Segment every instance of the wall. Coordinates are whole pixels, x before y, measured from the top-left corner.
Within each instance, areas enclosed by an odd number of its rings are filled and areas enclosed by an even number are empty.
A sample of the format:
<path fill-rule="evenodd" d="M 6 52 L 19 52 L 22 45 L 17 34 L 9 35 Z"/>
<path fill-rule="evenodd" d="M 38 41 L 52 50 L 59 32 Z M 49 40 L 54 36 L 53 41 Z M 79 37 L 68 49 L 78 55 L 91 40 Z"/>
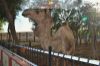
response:
<path fill-rule="evenodd" d="M 34 39 L 34 33 L 32 32 L 19 32 L 18 34 L 17 32 L 17 36 L 20 42 L 21 41 L 30 41 L 28 40 L 33 41 Z M 9 33 L 0 33 L 0 40 L 8 40 L 9 39 L 8 34 Z"/>

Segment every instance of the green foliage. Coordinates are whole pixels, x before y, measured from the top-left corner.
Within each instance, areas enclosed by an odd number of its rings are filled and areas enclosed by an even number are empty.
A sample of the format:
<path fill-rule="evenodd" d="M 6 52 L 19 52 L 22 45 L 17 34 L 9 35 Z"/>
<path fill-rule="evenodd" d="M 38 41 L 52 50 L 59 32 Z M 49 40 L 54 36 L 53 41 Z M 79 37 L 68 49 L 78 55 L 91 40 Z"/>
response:
<path fill-rule="evenodd" d="M 83 22 L 87 22 L 88 18 L 88 16 L 83 16 L 82 19 Z"/>
<path fill-rule="evenodd" d="M 77 7 L 77 9 L 75 8 L 64 10 L 66 9 L 54 9 L 52 10 L 53 14 L 54 24 L 53 29 L 55 29 L 57 31 L 58 30 L 61 25 L 62 27 L 62 25 L 67 23 L 73 31 L 74 32 L 82 34 L 81 35 L 85 34 L 83 35 L 90 35 L 91 33 L 92 32 L 88 31 L 89 27 L 88 29 L 88 22 L 90 17 L 87 17 L 89 16 L 84 13 L 86 12 L 81 9 L 84 7 Z M 58 28 L 58 26 L 59 26 L 59 27 Z M 84 28 L 86 29 L 83 29 Z"/>
<path fill-rule="evenodd" d="M 29 0 L 5 0 L 7 4 L 8 8 L 10 11 L 14 19 L 15 19 L 15 18 L 18 13 L 18 11 L 22 9 L 21 6 L 27 1 Z M 0 2 L 0 19 L 3 19 L 7 21 L 7 17 L 4 6 L 3 5 L 1 0 Z"/>
<path fill-rule="evenodd" d="M 78 10 L 72 9 L 67 10 L 61 9 L 56 9 L 52 12 L 54 12 L 53 15 L 54 24 L 56 25 L 53 25 L 57 27 L 60 23 L 60 27 L 63 23 L 67 22 L 71 28 L 71 29 L 75 31 L 79 29 L 80 28 L 80 24 L 82 23 L 80 23 L 82 18 L 80 17 L 83 16 L 79 13 L 82 13 Z"/>
<path fill-rule="evenodd" d="M 56 9 L 52 10 L 53 14 L 52 15 L 54 24 L 52 28 L 53 30 L 57 31 L 61 25 L 62 24 L 61 21 L 62 21 L 59 17 L 59 13 L 63 12 L 60 10 L 62 9 Z"/>
<path fill-rule="evenodd" d="M 7 6 L 13 18 L 11 19 L 15 20 L 17 13 L 18 15 L 19 10 L 23 9 L 20 7 L 27 1 L 29 0 L 5 0 Z M 0 1 L 0 30 L 2 30 L 2 27 L 5 22 L 8 22 L 8 17 L 6 16 L 8 16 L 5 9 L 6 9 L 4 6 L 4 2 L 3 4 L 1 0 Z"/>

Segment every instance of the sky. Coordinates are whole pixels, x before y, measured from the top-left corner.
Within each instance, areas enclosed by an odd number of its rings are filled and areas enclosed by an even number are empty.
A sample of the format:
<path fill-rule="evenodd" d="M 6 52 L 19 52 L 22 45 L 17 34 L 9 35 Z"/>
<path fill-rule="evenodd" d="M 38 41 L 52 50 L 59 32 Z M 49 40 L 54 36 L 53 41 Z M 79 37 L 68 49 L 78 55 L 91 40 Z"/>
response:
<path fill-rule="evenodd" d="M 29 19 L 24 17 L 20 14 L 22 14 L 22 12 L 19 12 L 19 14 L 16 18 L 15 23 L 15 28 L 17 32 L 31 32 L 32 30 L 32 22 L 29 22 Z M 3 27 L 4 28 L 4 32 L 7 32 L 8 24 L 7 22 Z"/>
<path fill-rule="evenodd" d="M 32 31 L 32 22 L 29 22 L 29 19 L 22 16 L 22 11 L 21 12 L 19 12 L 19 15 L 16 17 L 16 20 L 15 20 L 15 28 L 17 32 L 31 32 Z M 100 4 L 100 0 L 84 0 L 84 1 L 91 2 L 94 4 L 98 2 Z M 7 28 L 8 28 L 8 23 L 6 23 L 5 25 L 3 25 L 3 29 L 5 30 L 3 32 L 7 32 Z M 95 6 L 100 9 L 100 5 L 99 6 Z M 62 0 L 64 2 L 64 0 Z M 60 0 L 61 1 L 61 0 Z"/>

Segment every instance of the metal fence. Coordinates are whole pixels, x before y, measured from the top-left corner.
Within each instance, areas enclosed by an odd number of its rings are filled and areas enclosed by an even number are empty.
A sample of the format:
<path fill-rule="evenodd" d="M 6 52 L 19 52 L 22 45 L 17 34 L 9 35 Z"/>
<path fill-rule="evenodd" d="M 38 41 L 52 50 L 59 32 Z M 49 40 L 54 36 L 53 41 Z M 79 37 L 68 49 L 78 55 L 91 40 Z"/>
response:
<path fill-rule="evenodd" d="M 100 61 L 98 60 L 91 59 L 87 58 L 77 57 L 78 56 L 67 55 L 60 53 L 54 52 L 52 51 L 52 47 L 47 48 L 50 50 L 48 51 L 47 51 L 40 49 L 32 48 L 27 46 L 23 46 L 6 43 L 2 42 L 0 44 L 4 47 L 14 52 L 28 60 L 38 65 L 39 66 L 100 66 Z"/>

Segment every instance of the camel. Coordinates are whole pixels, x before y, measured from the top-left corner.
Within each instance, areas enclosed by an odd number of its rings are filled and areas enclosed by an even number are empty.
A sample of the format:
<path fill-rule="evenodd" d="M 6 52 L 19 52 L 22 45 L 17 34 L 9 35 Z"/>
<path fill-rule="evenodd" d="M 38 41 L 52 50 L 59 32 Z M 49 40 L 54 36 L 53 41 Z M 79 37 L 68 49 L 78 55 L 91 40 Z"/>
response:
<path fill-rule="evenodd" d="M 65 53 L 63 54 L 73 54 L 75 50 L 75 41 L 73 33 L 68 25 L 69 24 L 65 24 L 58 29 L 55 33 L 52 31 L 51 30 L 51 29 L 54 24 L 53 19 L 51 15 L 51 10 L 49 9 L 27 9 L 23 11 L 22 15 L 25 17 L 27 17 L 32 20 L 36 23 L 37 23 L 37 25 L 35 29 L 35 33 L 37 37 L 38 37 L 42 48 L 46 50 L 48 50 L 48 47 L 51 46 L 53 51 Z M 52 36 L 51 34 L 52 33 Z"/>

